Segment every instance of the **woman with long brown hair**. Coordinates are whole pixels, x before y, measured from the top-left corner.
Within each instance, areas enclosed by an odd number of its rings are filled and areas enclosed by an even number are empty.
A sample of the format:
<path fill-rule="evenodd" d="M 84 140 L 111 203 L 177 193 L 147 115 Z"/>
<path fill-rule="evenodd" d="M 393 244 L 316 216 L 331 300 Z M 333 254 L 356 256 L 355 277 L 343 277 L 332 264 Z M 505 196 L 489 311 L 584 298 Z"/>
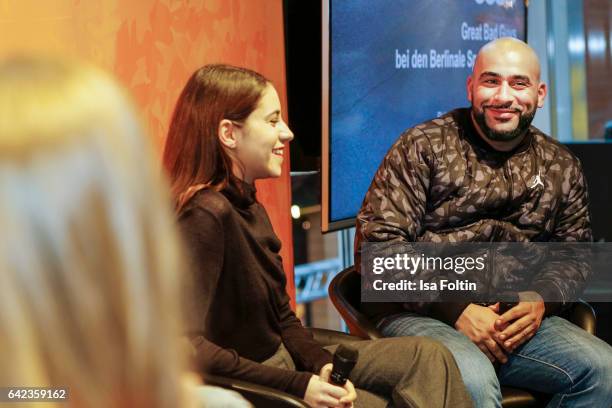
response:
<path fill-rule="evenodd" d="M 196 350 L 196 361 L 200 370 L 258 383 L 294 394 L 314 407 L 338 407 L 343 406 L 382 407 L 391 402 L 399 407 L 461 407 L 472 406 L 455 363 L 448 351 L 438 343 L 421 338 L 403 338 L 357 342 L 353 345 L 359 349 L 359 360 L 344 388 L 329 384 L 325 379 L 331 369 L 331 353 L 313 340 L 292 311 L 285 288 L 286 280 L 279 254 L 281 243 L 274 233 L 265 209 L 256 199 L 254 180 L 280 176 L 286 144 L 293 139 L 293 134 L 282 119 L 280 102 L 274 87 L 265 77 L 251 70 L 225 65 L 207 65 L 196 71 L 188 81 L 177 102 L 165 147 L 164 164 L 170 177 L 180 223 L 191 257 L 192 272 L 185 286 L 185 306 L 188 333 Z M 356 394 L 351 381 L 359 388 Z"/>

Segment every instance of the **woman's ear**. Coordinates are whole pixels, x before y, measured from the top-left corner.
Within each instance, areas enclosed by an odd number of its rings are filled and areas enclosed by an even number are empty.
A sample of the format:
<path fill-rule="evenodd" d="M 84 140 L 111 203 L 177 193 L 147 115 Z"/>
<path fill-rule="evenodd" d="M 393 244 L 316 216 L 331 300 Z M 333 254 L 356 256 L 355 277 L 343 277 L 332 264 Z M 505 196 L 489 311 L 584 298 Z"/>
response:
<path fill-rule="evenodd" d="M 227 148 L 232 149 L 236 149 L 237 140 L 235 132 L 235 127 L 231 120 L 226 119 L 222 119 L 219 125 L 218 132 L 218 136 L 221 144 Z"/>

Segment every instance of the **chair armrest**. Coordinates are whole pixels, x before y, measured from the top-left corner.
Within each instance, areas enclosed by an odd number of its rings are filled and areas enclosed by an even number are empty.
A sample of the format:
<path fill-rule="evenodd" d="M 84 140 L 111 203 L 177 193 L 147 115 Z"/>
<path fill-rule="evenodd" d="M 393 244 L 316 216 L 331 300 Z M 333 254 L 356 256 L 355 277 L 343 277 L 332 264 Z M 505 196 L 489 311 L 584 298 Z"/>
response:
<path fill-rule="evenodd" d="M 235 391 L 242 395 L 243 397 L 256 407 L 275 408 L 311 408 L 305 401 L 285 392 L 256 384 L 220 376 L 216 376 L 205 374 L 202 376 L 206 385 L 210 385 L 217 386 Z"/>
<path fill-rule="evenodd" d="M 351 296 L 351 293 L 359 295 L 360 277 L 353 267 L 349 267 L 337 274 L 331 281 L 328 289 L 330 298 L 336 309 L 345 321 L 351 334 L 358 336 L 364 339 L 378 339 L 383 337 L 376 327 L 365 314 L 360 311 L 361 302 L 359 298 L 355 296 Z"/>
<path fill-rule="evenodd" d="M 348 309 L 342 309 L 334 302 L 335 305 L 344 319 L 351 333 L 359 338 L 373 340 L 380 339 L 384 337 L 372 322 L 360 313 L 358 314 L 349 313 Z"/>
<path fill-rule="evenodd" d="M 320 328 L 307 328 L 313 335 L 314 339 L 320 344 L 324 347 L 327 346 L 339 344 L 346 344 L 352 342 L 365 340 L 359 337 L 348 334 L 343 332 Z"/>
<path fill-rule="evenodd" d="M 345 299 L 340 295 L 331 290 L 331 285 L 330 288 L 330 298 L 336 309 L 345 321 L 351 333 L 363 339 L 369 339 L 373 340 L 383 338 L 383 336 L 373 323 L 364 315 L 358 311 Z"/>
<path fill-rule="evenodd" d="M 360 317 L 350 322 L 347 321 L 347 325 L 351 328 L 351 332 L 358 334 L 364 338 L 374 340 L 380 339 L 384 337 L 378 329 L 369 320 L 363 319 Z"/>
<path fill-rule="evenodd" d="M 592 335 L 596 335 L 596 316 L 594 311 L 592 307 L 587 303 L 583 301 L 578 301 L 566 312 L 566 316 L 569 321 L 580 327 Z"/>

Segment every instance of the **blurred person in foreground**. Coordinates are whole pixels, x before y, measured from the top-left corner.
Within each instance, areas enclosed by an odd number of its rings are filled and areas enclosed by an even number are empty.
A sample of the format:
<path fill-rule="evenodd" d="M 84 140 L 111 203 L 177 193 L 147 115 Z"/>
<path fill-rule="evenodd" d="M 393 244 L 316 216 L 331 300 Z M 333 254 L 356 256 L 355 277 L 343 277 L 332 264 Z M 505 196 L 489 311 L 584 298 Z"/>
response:
<path fill-rule="evenodd" d="M 16 57 L 0 62 L 0 227 L 3 236 L 0 245 L 0 387 L 60 387 L 68 389 L 68 401 L 56 403 L 58 407 L 201 407 L 199 393 L 206 392 L 187 372 L 179 343 L 181 330 L 177 291 L 182 262 L 165 182 L 159 174 L 151 147 L 143 135 L 131 103 L 111 78 L 97 69 L 75 61 L 28 57 Z"/>
<path fill-rule="evenodd" d="M 207 65 L 196 71 L 188 81 L 177 102 L 165 147 L 164 164 L 170 176 L 180 224 L 191 253 L 192 273 L 186 283 L 185 297 L 188 334 L 197 350 L 196 360 L 201 371 L 248 381 L 285 391 L 303 399 L 313 407 L 385 407 L 391 404 L 397 407 L 468 407 L 472 405 L 450 353 L 437 342 L 421 338 L 391 339 L 351 343 L 359 352 L 359 359 L 345 387 L 334 386 L 326 381 L 332 368 L 332 349 L 323 348 L 302 325 L 291 308 L 280 252 L 281 243 L 274 232 L 266 211 L 256 198 L 255 180 L 280 177 L 287 146 L 294 136 L 283 119 L 278 94 L 269 80 L 254 71 L 226 65 Z"/>

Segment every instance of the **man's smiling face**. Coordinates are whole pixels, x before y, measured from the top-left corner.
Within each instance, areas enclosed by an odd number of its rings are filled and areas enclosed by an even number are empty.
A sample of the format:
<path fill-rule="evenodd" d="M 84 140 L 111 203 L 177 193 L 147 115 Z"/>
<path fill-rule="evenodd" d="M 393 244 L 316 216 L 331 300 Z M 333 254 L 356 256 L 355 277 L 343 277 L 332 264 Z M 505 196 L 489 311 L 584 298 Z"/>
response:
<path fill-rule="evenodd" d="M 480 131 L 490 140 L 502 142 L 511 141 L 523 136 L 533 120 L 537 108 L 543 106 L 547 86 L 540 82 L 540 69 L 537 57 L 527 45 L 517 40 L 503 39 L 486 45 L 479 54 L 472 75 L 468 78 L 467 85 L 468 98 L 472 105 L 472 115 Z"/>

